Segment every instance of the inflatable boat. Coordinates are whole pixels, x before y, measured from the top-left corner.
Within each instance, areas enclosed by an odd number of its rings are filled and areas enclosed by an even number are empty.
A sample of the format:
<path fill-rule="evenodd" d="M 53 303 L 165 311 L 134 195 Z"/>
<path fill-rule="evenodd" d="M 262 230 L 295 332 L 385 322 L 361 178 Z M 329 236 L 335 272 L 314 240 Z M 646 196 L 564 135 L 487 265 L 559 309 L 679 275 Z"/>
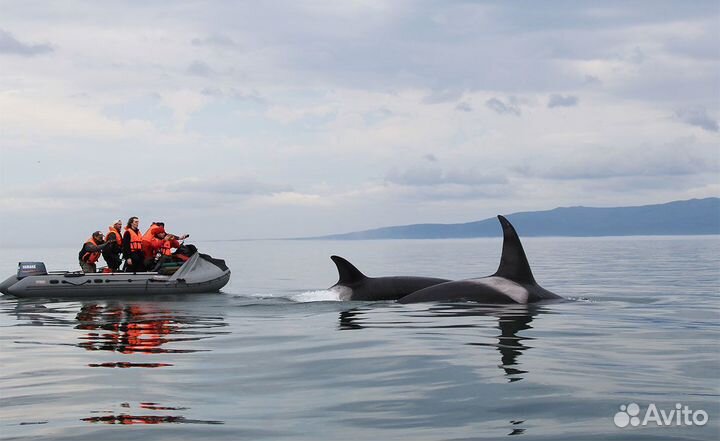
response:
<path fill-rule="evenodd" d="M 80 297 L 105 296 L 184 294 L 217 292 L 228 283 L 231 273 L 224 260 L 215 259 L 208 255 L 195 252 L 187 261 L 176 267 L 162 268 L 157 272 L 115 273 L 89 273 L 64 271 L 47 272 L 43 262 L 20 262 L 17 274 L 8 278 L 0 284 L 0 292 L 18 297 L 35 298 Z"/>

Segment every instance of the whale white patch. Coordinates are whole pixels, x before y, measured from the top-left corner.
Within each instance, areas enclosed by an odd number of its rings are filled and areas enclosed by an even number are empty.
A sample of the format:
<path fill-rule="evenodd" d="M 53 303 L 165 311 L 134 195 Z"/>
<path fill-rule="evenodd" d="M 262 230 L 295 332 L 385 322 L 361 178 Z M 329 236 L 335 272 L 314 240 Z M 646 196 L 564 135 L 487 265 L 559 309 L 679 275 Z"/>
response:
<path fill-rule="evenodd" d="M 332 287 L 327 291 L 334 293 L 340 301 L 347 301 L 351 299 L 353 293 L 352 289 L 346 286 L 340 285 L 336 285 Z"/>
<path fill-rule="evenodd" d="M 522 304 L 528 303 L 529 293 L 525 287 L 511 280 L 501 277 L 496 277 L 492 276 L 478 279 L 472 279 L 468 282 L 488 287 L 505 294 L 516 302 Z"/>

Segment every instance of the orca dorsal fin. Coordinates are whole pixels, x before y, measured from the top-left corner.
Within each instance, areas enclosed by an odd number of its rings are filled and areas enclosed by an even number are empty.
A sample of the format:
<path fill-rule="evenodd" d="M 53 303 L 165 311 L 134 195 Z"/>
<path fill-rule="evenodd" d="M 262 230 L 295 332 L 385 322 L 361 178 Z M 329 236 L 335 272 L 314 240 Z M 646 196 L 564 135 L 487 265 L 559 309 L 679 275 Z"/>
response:
<path fill-rule="evenodd" d="M 331 258 L 335 264 L 337 268 L 339 275 L 339 279 L 337 284 L 349 285 L 368 278 L 347 260 L 334 254 Z"/>
<path fill-rule="evenodd" d="M 501 259 L 498 269 L 494 275 L 518 282 L 536 284 L 525 253 L 517 233 L 511 223 L 504 217 L 498 214 L 498 218 L 502 226 L 503 232 L 503 245 Z"/>

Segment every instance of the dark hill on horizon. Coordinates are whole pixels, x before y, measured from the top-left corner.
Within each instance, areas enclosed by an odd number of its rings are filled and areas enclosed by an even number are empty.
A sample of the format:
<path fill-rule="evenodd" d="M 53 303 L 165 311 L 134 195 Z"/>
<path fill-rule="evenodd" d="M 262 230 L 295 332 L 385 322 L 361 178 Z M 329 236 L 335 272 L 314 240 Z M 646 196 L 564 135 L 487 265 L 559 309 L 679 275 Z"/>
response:
<path fill-rule="evenodd" d="M 572 236 L 576 237 L 646 235 L 697 235 L 720 234 L 720 198 L 715 197 L 641 206 L 605 208 L 581 207 L 565 207 L 544 211 L 522 212 L 506 215 L 522 236 Z M 349 233 L 303 238 L 301 239 L 331 239 L 354 240 L 377 239 L 430 239 L 453 238 L 494 237 L 499 236 L 499 226 L 496 217 L 483 220 L 456 224 L 419 224 L 387 227 Z"/>

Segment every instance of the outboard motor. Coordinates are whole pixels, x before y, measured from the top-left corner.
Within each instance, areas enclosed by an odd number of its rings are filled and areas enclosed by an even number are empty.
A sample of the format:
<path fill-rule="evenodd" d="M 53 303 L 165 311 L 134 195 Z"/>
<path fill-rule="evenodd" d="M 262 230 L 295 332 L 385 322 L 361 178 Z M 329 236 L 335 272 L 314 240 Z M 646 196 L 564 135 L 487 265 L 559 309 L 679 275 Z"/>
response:
<path fill-rule="evenodd" d="M 44 262 L 19 262 L 18 266 L 17 277 L 18 280 L 29 276 L 46 275 L 48 274 Z"/>

